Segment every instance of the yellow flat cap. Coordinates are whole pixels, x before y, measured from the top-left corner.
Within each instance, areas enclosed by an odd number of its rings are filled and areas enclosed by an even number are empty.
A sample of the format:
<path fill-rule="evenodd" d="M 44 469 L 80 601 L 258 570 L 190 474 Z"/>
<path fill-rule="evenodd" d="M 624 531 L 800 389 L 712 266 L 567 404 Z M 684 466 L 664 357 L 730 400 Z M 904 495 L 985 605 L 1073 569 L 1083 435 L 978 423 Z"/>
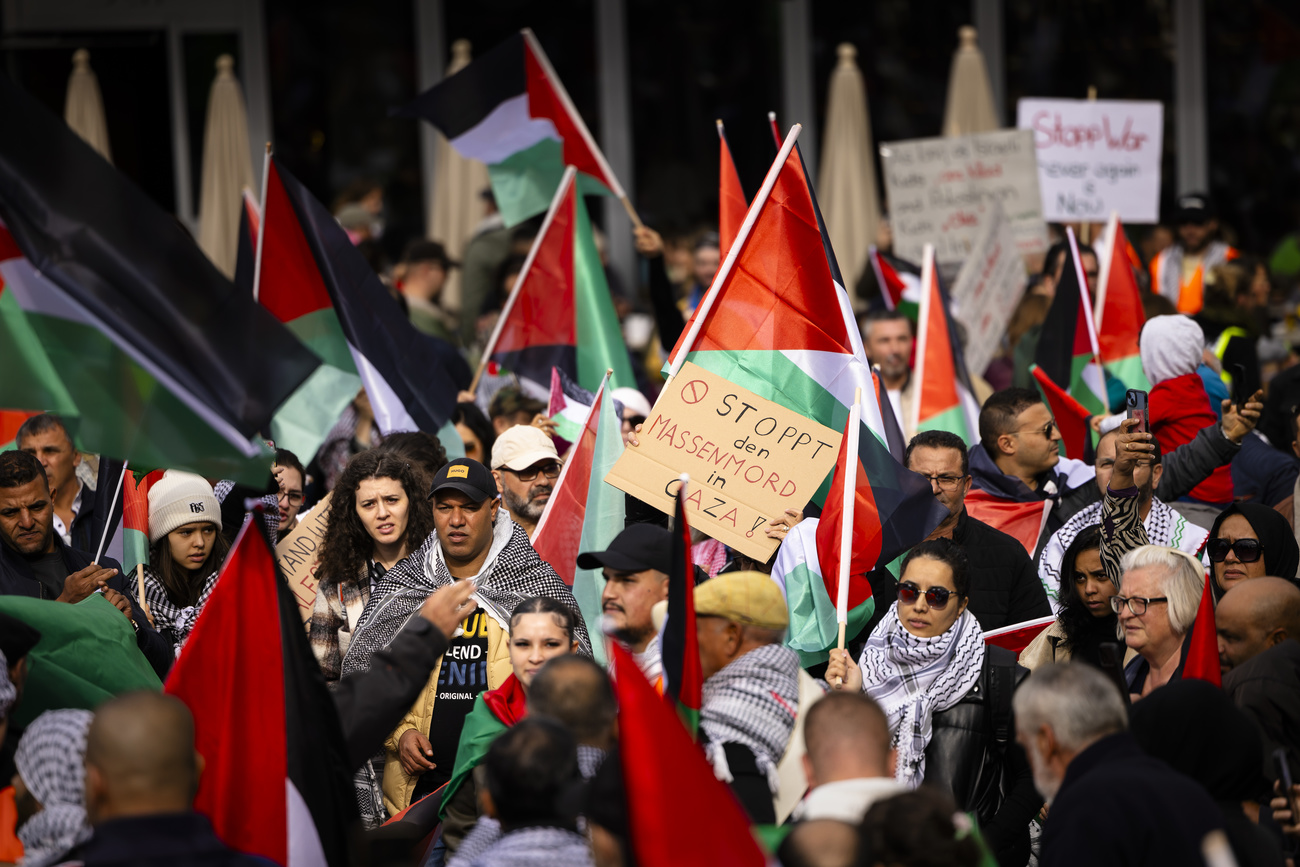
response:
<path fill-rule="evenodd" d="M 770 576 L 756 571 L 742 571 L 721 574 L 697 586 L 694 593 L 694 604 L 697 615 L 709 615 L 721 617 L 734 622 L 770 629 L 785 629 L 788 624 L 788 610 L 781 590 Z"/>

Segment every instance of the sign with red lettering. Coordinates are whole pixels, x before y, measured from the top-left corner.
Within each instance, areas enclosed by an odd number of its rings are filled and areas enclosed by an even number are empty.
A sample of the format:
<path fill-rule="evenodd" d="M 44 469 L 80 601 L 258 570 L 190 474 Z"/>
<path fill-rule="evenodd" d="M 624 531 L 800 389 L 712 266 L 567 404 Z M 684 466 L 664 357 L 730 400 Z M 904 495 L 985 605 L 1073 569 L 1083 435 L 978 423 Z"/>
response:
<path fill-rule="evenodd" d="M 310 620 L 315 599 L 318 582 L 316 575 L 319 554 L 327 528 L 331 496 L 327 494 L 308 514 L 300 518 L 298 524 L 292 532 L 276 545 L 276 558 L 294 596 L 304 623 Z"/>
<path fill-rule="evenodd" d="M 982 220 L 996 201 L 1006 212 L 1019 253 L 1026 258 L 1043 254 L 1047 248 L 1047 229 L 1043 219 L 1038 169 L 1031 135 L 1023 130 L 1003 130 L 961 137 L 925 139 L 882 144 L 880 148 L 895 255 L 919 264 L 925 243 L 934 244 L 937 263 L 955 268 L 969 255 L 979 235 Z"/>
<path fill-rule="evenodd" d="M 1037 156 L 1044 217 L 1053 222 L 1105 222 L 1114 210 L 1125 223 L 1153 223 L 1159 220 L 1163 118 L 1163 106 L 1161 102 L 1099 101 L 1027 98 L 1018 101 L 1017 126 L 1032 133 Z"/>
<path fill-rule="evenodd" d="M 686 509 L 691 525 L 756 560 L 765 562 L 780 544 L 766 535 L 763 526 L 789 508 L 803 509 L 834 466 L 842 434 L 738 386 L 688 361 L 660 396 L 638 435 L 638 446 L 626 448 L 604 481 L 671 515 L 682 473 L 690 475 Z"/>

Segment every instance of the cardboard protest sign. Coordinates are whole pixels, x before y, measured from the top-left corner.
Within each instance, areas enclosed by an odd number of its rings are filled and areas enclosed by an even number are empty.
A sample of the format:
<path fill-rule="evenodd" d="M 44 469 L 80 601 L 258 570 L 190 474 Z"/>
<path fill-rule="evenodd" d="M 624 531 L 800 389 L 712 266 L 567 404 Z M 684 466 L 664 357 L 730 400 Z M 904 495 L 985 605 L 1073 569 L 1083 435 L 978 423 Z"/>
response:
<path fill-rule="evenodd" d="M 1103 222 L 1116 210 L 1125 223 L 1155 223 L 1159 217 L 1163 120 L 1163 106 L 1160 102 L 1071 100 L 1026 98 L 1018 101 L 1017 126 L 1031 132 L 1036 150 L 1043 211 L 1046 220 L 1065 222 Z"/>
<path fill-rule="evenodd" d="M 276 558 L 294 595 L 304 622 L 310 619 L 316 595 L 318 581 L 315 575 L 319 553 L 326 531 L 330 508 L 330 495 L 326 495 L 299 523 L 295 530 L 276 546 Z"/>
<path fill-rule="evenodd" d="M 1009 219 L 1000 204 L 994 203 L 985 213 L 981 221 L 981 230 L 973 248 L 963 264 L 953 287 L 954 316 L 966 331 L 965 355 L 968 370 L 973 374 L 981 375 L 997 353 L 1003 333 L 1025 289 L 1026 275 L 1024 261 L 1018 252 Z"/>
<path fill-rule="evenodd" d="M 692 526 L 755 559 L 765 562 L 780 544 L 766 536 L 762 527 L 789 508 L 803 509 L 834 466 L 842 434 L 750 392 L 688 361 L 660 396 L 638 437 L 640 446 L 626 449 L 604 481 L 672 515 L 681 473 L 690 475 L 686 506 Z"/>
<path fill-rule="evenodd" d="M 924 244 L 933 243 L 939 264 L 958 264 L 968 256 L 979 234 L 980 220 L 994 201 L 1000 203 L 1006 212 L 1020 255 L 1025 256 L 1045 253 L 1047 241 L 1032 134 L 1024 130 L 1005 130 L 953 138 L 939 138 L 887 143 L 880 147 L 895 255 L 913 262 L 921 262 Z"/>

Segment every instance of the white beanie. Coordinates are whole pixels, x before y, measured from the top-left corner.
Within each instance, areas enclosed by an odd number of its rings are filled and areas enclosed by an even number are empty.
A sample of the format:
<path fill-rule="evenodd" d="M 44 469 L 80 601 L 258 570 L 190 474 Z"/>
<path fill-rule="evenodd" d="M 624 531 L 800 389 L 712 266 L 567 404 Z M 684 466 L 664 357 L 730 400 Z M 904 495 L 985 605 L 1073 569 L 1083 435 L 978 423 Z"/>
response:
<path fill-rule="evenodd" d="M 1184 314 L 1157 316 L 1147 321 L 1140 334 L 1139 342 L 1142 367 L 1149 381 L 1153 386 L 1164 381 L 1195 372 L 1202 362 L 1205 341 L 1202 328 L 1194 321 Z"/>
<path fill-rule="evenodd" d="M 151 545 L 182 525 L 200 521 L 214 523 L 219 531 L 222 526 L 220 504 L 207 480 L 196 474 L 174 470 L 167 470 L 162 478 L 151 487 L 148 494 L 149 508 L 149 537 Z"/>

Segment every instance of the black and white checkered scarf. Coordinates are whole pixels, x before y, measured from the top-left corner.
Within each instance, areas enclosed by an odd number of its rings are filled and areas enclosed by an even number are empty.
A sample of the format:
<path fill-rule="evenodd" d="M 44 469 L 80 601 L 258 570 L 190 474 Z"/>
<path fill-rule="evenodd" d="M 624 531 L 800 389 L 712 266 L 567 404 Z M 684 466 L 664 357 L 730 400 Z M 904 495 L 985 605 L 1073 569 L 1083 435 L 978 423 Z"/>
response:
<path fill-rule="evenodd" d="M 498 513 L 489 554 L 478 577 L 478 587 L 473 597 L 484 611 L 508 631 L 510 614 L 521 601 L 534 596 L 549 596 L 569 606 L 574 613 L 580 653 L 591 656 L 590 638 L 571 590 L 532 547 L 525 532 L 502 508 Z M 342 666 L 343 676 L 367 670 L 375 653 L 389 645 L 433 591 L 452 583 L 435 531 L 415 552 L 386 572 L 374 589 L 359 619 Z M 367 827 L 375 827 L 386 818 L 374 760 L 363 766 L 354 779 L 360 813 Z"/>
<path fill-rule="evenodd" d="M 173 643 L 175 656 L 179 657 L 182 648 L 216 584 L 220 569 L 215 569 L 205 579 L 196 605 L 181 607 L 172 602 L 160 577 L 150 566 L 142 564 L 137 568 L 144 569 L 144 594 L 155 628 Z M 132 596 L 138 596 L 139 581 L 132 579 L 128 585 Z M 136 599 L 138 605 L 142 600 Z"/>
<path fill-rule="evenodd" d="M 73 846 L 89 838 L 90 830 L 84 805 L 84 760 L 88 731 L 94 714 L 81 709 L 62 709 L 44 712 L 33 721 L 23 734 L 14 756 L 15 766 L 27 789 L 42 806 L 42 810 L 29 817 L 16 831 L 25 851 L 20 867 L 38 867 L 54 863 Z"/>
<path fill-rule="evenodd" d="M 767 774 L 771 790 L 775 794 L 777 787 L 776 769 L 786 751 L 795 723 L 799 701 L 799 659 L 794 651 L 779 644 L 768 644 L 751 651 L 734 660 L 706 680 L 703 685 L 700 725 L 710 740 L 705 751 L 719 779 L 731 783 L 732 776 L 723 751 L 723 744 L 737 743 L 749 748 L 755 755 L 759 769 Z"/>
<path fill-rule="evenodd" d="M 899 619 L 896 606 L 892 604 L 867 641 L 860 659 L 865 691 L 878 703 L 887 716 L 897 753 L 896 780 L 915 789 L 923 781 L 925 767 L 925 751 L 933 733 L 932 716 L 957 704 L 976 683 L 982 671 L 985 647 L 978 621 L 968 610 L 961 614 L 952 627 L 939 636 L 924 638 L 909 633 Z"/>
<path fill-rule="evenodd" d="M 586 839 L 575 831 L 563 828 L 542 826 L 522 828 L 505 834 L 470 864 L 470 867 L 562 867 L 591 867 L 593 860 Z"/>

